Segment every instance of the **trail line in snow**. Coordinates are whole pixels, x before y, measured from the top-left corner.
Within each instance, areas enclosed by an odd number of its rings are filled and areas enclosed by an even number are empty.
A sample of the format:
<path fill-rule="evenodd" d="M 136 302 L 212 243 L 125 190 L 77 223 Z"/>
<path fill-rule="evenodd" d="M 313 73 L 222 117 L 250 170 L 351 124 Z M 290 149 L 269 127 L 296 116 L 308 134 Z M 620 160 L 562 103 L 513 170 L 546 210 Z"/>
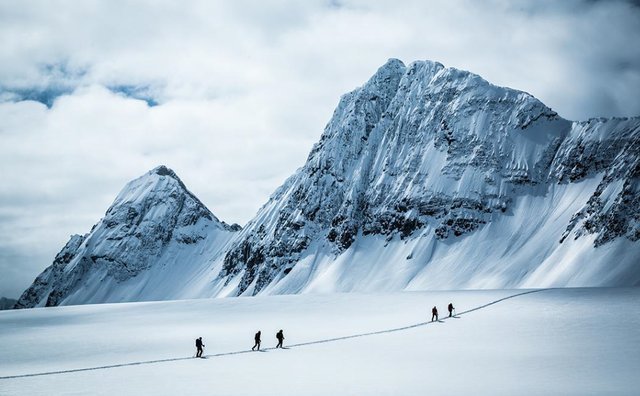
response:
<path fill-rule="evenodd" d="M 402 331 L 435 323 L 441 322 L 451 318 L 447 317 L 439 318 L 438 322 L 426 321 L 402 327 L 371 332 L 352 335 L 332 338 L 323 340 L 313 341 L 288 345 L 288 347 L 295 347 L 311 345 L 332 342 L 368 336 Z M 456 317 L 476 311 L 507 300 L 528 294 L 550 290 L 552 289 L 535 289 L 537 290 L 532 290 L 505 297 L 491 302 L 456 314 L 454 317 Z M 267 348 L 271 350 L 276 348 Z"/>
<path fill-rule="evenodd" d="M 5 376 L 0 376 L 0 380 L 23 378 L 71 373 L 101 370 L 115 368 L 170 362 L 195 359 L 195 357 L 178 357 L 125 363 L 64 370 Z M 288 346 L 284 349 L 333 342 L 375 335 L 402 331 L 444 321 L 450 317 L 444 317 L 435 322 L 430 321 L 422 322 L 406 326 L 396 328 L 363 333 L 314 341 L 300 343 L 287 345 Z M 458 317 L 472 312 L 477 311 L 510 299 L 529 294 L 550 290 L 553 289 L 536 289 L 511 295 L 468 310 L 456 314 L 454 317 Z M 251 353 L 255 351 L 249 350 L 241 350 L 243 351 L 226 352 L 202 356 L 205 358 L 210 358 Z M 261 351 L 275 350 L 275 347 L 262 348 Z"/>

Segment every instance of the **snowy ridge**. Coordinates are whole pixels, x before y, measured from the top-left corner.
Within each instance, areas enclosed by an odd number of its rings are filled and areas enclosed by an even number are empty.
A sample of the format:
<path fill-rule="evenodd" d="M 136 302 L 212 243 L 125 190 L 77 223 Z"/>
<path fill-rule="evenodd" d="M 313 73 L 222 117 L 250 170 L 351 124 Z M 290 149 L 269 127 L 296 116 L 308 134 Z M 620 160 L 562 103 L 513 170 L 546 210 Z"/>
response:
<path fill-rule="evenodd" d="M 126 185 L 102 219 L 84 236 L 74 235 L 56 257 L 53 264 L 37 277 L 33 285 L 25 291 L 17 303 L 17 307 L 49 306 L 97 302 L 135 301 L 141 299 L 165 299 L 172 296 L 178 298 L 189 288 L 188 284 L 219 252 L 239 228 L 220 221 L 188 190 L 172 170 L 161 165 Z"/>
<path fill-rule="evenodd" d="M 527 93 L 493 85 L 474 74 L 427 61 L 405 65 L 392 58 L 365 85 L 342 97 L 318 144 L 313 149 L 306 164 L 280 188 L 241 233 L 226 256 L 220 278 L 236 288 L 228 294 L 291 293 L 318 291 L 362 291 L 435 288 L 503 287 L 566 285 L 638 284 L 640 280 L 639 257 L 638 236 L 638 166 L 640 119 L 593 120 L 578 124 L 566 120 Z M 526 226 L 542 212 L 548 216 L 533 227 Z M 594 264 L 578 269 L 578 262 L 588 257 Z M 607 242 L 612 245 L 593 254 L 593 248 Z M 555 275 L 540 276 L 540 267 Z"/>

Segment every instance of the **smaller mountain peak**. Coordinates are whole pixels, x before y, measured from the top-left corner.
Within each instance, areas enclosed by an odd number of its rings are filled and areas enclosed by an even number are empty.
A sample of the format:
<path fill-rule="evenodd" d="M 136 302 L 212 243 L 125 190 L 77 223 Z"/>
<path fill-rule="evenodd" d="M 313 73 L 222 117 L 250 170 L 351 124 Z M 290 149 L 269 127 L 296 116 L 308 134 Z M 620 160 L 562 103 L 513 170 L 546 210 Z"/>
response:
<path fill-rule="evenodd" d="M 406 66 L 405 65 L 400 59 L 394 58 L 389 58 L 387 61 L 381 68 L 403 68 Z"/>
<path fill-rule="evenodd" d="M 395 58 L 389 58 L 386 63 L 379 68 L 373 76 L 374 80 L 376 77 L 385 76 L 391 74 L 403 74 L 406 67 L 404 63 L 400 60 Z"/>
<path fill-rule="evenodd" d="M 173 170 L 164 165 L 160 165 L 152 169 L 141 176 L 127 183 L 115 200 L 113 205 L 117 205 L 123 202 L 130 202 L 140 200 L 149 196 L 156 196 L 159 194 L 164 194 L 170 189 L 177 188 L 182 190 L 188 194 L 192 195 L 182 181 Z"/>
<path fill-rule="evenodd" d="M 164 165 L 160 165 L 150 170 L 146 175 L 167 176 L 173 179 L 185 190 L 187 190 L 187 188 L 182 181 L 174 171 L 170 168 Z"/>
<path fill-rule="evenodd" d="M 160 165 L 153 169 L 148 173 L 152 174 L 156 174 L 160 176 L 169 176 L 175 179 L 179 179 L 176 173 L 171 169 L 164 165 Z"/>
<path fill-rule="evenodd" d="M 364 86 L 364 89 L 368 91 L 374 91 L 382 94 L 383 93 L 391 94 L 396 90 L 399 82 L 406 69 L 404 63 L 398 59 L 392 58 L 382 65 Z"/>

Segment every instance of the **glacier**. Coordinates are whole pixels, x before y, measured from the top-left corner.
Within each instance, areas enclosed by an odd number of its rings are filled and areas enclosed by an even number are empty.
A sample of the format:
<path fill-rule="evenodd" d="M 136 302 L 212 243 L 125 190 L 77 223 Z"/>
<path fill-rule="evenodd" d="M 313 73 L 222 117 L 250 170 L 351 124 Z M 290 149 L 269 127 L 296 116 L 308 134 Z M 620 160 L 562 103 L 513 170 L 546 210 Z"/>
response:
<path fill-rule="evenodd" d="M 19 300 L 18 307 L 188 298 L 307 293 L 518 288 L 580 286 L 640 286 L 640 157 L 640 117 L 569 121 L 526 92 L 493 85 L 476 74 L 429 61 L 416 61 L 409 65 L 392 58 L 362 86 L 344 95 L 305 164 L 277 189 L 252 220 L 242 228 L 221 223 L 166 167 L 159 167 L 124 188 L 104 218 L 86 236 L 75 236 Z"/>

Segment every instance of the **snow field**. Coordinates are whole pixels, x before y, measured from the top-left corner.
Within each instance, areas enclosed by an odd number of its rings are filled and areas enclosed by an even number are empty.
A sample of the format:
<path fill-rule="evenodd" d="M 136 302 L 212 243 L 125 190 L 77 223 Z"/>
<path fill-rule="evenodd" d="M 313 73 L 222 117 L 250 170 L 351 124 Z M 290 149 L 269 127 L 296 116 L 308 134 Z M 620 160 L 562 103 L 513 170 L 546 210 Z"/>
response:
<path fill-rule="evenodd" d="M 255 331 L 262 330 L 263 348 L 271 348 L 276 345 L 275 332 L 284 329 L 285 346 L 398 328 L 428 321 L 433 304 L 439 307 L 441 319 L 446 316 L 446 305 L 452 301 L 460 313 L 524 291 L 516 290 L 305 295 L 75 306 L 0 312 L 0 377 L 174 358 L 188 359 L 52 375 L 0 379 L 0 395 L 124 394 L 187 395 L 420 395 L 428 394 L 479 395 L 547 394 L 552 395 L 634 395 L 639 388 L 640 350 L 640 288 L 612 289 L 552 289 L 514 297 L 452 319 L 396 331 L 263 352 L 250 352 Z M 195 352 L 194 339 L 200 335 L 204 338 L 206 359 L 189 359 Z M 219 356 L 213 355 L 229 352 L 245 352 Z"/>

